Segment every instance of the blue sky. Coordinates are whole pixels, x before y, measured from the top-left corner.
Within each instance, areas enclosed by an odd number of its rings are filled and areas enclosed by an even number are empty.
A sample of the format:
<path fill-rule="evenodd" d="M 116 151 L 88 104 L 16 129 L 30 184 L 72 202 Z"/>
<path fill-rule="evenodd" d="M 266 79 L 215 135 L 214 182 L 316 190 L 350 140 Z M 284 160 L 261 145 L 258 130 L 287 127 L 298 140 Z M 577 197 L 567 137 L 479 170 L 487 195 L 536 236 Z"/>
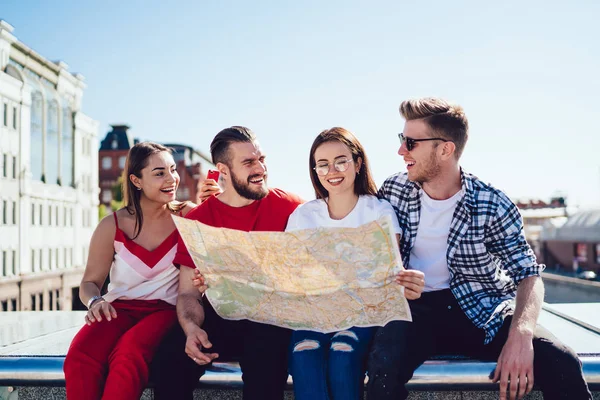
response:
<path fill-rule="evenodd" d="M 512 198 L 535 197 L 546 199 L 558 192 L 566 193 L 570 204 L 585 207 L 600 207 L 600 134 L 598 115 L 600 84 L 600 2 L 580 0 L 569 3 L 554 1 L 455 2 L 351 1 L 219 1 L 46 1 L 0 0 L 0 17 L 14 26 L 17 38 L 50 60 L 65 60 L 73 72 L 82 72 L 88 85 L 83 100 L 83 112 L 100 121 L 99 138 L 104 137 L 111 123 L 129 123 L 135 136 L 145 140 L 186 143 L 207 152 L 212 137 L 223 127 L 245 124 L 256 132 L 268 158 L 271 185 L 298 193 L 306 199 L 314 198 L 308 173 L 308 152 L 313 139 L 323 129 L 339 125 L 352 130 L 366 147 L 378 185 L 389 175 L 405 168 L 396 152 L 403 121 L 397 112 L 400 101 L 412 97 L 443 96 L 464 106 L 470 121 L 470 138 L 461 162 L 464 168 L 508 193 Z"/>

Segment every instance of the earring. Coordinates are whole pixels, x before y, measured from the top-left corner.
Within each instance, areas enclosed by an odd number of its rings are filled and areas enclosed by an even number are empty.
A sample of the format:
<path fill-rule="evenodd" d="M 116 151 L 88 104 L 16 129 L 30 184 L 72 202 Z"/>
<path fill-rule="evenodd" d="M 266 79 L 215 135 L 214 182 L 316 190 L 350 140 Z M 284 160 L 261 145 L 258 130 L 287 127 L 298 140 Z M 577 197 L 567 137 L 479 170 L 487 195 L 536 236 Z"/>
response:
<path fill-rule="evenodd" d="M 136 185 L 136 189 L 139 191 L 143 190 L 142 189 L 141 187 L 137 187 Z"/>

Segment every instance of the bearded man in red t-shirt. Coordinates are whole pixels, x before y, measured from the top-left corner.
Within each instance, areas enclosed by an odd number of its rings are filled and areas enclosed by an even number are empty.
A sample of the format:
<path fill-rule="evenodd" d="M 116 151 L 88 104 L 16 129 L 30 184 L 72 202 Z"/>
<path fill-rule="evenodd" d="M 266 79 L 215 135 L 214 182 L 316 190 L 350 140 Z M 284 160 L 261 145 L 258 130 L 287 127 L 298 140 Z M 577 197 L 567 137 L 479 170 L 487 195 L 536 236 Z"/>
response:
<path fill-rule="evenodd" d="M 282 400 L 287 377 L 287 356 L 291 331 L 280 327 L 244 320 L 238 321 L 226 320 L 217 315 L 208 300 L 202 299 L 198 289 L 191 283 L 194 276 L 194 265 L 187 251 L 180 251 L 173 262 L 180 264 L 179 296 L 177 303 L 177 312 L 180 325 L 164 341 L 154 361 L 155 399 L 192 399 L 194 390 L 207 365 L 215 359 L 224 360 L 239 360 L 243 375 L 243 396 L 245 400 Z M 280 190 L 267 188 L 267 169 L 264 155 L 254 134 L 249 128 L 234 126 L 217 133 L 210 146 L 212 159 L 220 173 L 223 194 L 211 197 L 187 214 L 186 218 L 193 219 L 208 225 L 247 231 L 284 231 L 290 215 L 302 201 L 299 197 Z"/>

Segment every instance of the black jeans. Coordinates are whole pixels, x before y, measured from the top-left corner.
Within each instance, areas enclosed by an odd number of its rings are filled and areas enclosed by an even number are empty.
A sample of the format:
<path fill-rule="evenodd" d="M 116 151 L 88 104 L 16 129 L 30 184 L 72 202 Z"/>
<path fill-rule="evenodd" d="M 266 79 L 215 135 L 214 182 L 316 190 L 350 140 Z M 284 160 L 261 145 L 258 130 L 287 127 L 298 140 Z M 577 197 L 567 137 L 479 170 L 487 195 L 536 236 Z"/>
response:
<path fill-rule="evenodd" d="M 474 326 L 461 309 L 450 290 L 423 293 L 420 299 L 409 302 L 414 322 L 394 321 L 379 329 L 375 336 L 368 362 L 368 371 L 369 379 L 367 391 L 368 400 L 405 399 L 408 395 L 405 385 L 411 378 L 415 369 L 431 356 L 447 354 L 456 355 L 464 355 L 484 361 L 497 361 L 508 336 L 512 315 L 507 316 L 500 330 L 489 344 L 484 344 L 485 331 Z M 545 399 L 566 399 L 575 400 L 592 398 L 582 373 L 580 361 L 574 351 L 560 342 L 550 332 L 538 325 L 535 330 L 533 342 L 534 352 L 534 383 L 542 390 Z"/>
<path fill-rule="evenodd" d="M 287 368 L 287 360 L 291 331 L 287 329 L 245 320 L 236 321 L 226 320 L 218 316 L 210 304 L 205 300 L 205 321 L 203 326 L 213 346 L 208 352 L 220 354 L 217 361 L 239 361 L 242 372 L 244 400 L 282 400 L 288 375 Z M 151 368 L 151 379 L 155 383 L 154 396 L 155 400 L 184 400 L 193 399 L 193 391 L 206 368 L 198 365 L 188 357 L 184 350 L 186 338 L 181 328 L 178 324 L 163 341 L 153 361 Z"/>

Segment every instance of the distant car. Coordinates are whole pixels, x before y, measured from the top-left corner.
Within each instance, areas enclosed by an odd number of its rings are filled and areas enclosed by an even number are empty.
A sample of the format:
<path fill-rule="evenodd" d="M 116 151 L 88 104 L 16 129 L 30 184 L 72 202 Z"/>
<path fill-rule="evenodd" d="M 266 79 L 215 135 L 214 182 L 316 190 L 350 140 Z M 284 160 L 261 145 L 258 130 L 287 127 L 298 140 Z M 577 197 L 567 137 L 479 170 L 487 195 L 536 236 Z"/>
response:
<path fill-rule="evenodd" d="M 596 280 L 597 278 L 597 274 L 593 271 L 584 271 L 577 274 L 577 278 L 588 280 Z"/>

